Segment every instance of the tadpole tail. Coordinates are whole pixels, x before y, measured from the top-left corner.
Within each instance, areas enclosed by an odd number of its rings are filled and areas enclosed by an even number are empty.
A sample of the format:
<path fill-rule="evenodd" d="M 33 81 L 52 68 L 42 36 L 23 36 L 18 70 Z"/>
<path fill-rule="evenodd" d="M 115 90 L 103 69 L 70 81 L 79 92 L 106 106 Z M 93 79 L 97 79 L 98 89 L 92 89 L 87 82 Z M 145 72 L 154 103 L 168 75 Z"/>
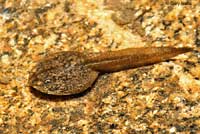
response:
<path fill-rule="evenodd" d="M 86 61 L 86 65 L 91 68 L 97 71 L 104 72 L 112 72 L 139 67 L 153 64 L 168 60 L 169 59 L 183 53 L 184 53 L 194 50 L 191 48 L 185 47 L 181 48 L 167 47 L 143 47 L 141 48 L 130 48 L 116 51 L 100 53 L 101 54 L 94 54 L 94 55 L 87 58 Z"/>

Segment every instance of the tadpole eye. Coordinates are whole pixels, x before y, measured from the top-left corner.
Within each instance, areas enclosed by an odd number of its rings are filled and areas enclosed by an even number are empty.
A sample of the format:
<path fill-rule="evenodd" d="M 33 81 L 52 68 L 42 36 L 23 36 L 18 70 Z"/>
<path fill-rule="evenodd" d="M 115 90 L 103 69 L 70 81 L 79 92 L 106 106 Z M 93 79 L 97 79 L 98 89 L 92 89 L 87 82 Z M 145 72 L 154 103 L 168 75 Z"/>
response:
<path fill-rule="evenodd" d="M 47 79 L 43 82 L 46 84 L 50 83 L 52 81 L 49 79 Z"/>

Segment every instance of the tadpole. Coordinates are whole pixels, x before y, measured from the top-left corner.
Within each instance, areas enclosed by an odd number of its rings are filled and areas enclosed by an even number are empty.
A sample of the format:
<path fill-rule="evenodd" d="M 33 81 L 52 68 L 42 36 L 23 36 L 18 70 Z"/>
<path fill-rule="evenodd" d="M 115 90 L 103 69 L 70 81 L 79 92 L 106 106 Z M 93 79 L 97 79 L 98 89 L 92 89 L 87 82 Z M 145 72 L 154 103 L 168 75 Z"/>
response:
<path fill-rule="evenodd" d="M 181 48 L 167 47 L 143 47 L 141 48 L 129 48 L 121 50 L 105 52 L 97 53 L 84 53 L 72 51 L 64 51 L 53 54 L 43 59 L 37 63 L 35 67 L 31 71 L 28 83 L 30 87 L 32 87 L 41 92 L 52 95 L 71 95 L 80 93 L 84 91 L 90 87 L 98 77 L 99 74 L 105 73 L 109 73 L 129 69 L 149 65 L 168 60 L 169 59 L 180 54 L 188 52 L 194 49 L 186 47 Z"/>

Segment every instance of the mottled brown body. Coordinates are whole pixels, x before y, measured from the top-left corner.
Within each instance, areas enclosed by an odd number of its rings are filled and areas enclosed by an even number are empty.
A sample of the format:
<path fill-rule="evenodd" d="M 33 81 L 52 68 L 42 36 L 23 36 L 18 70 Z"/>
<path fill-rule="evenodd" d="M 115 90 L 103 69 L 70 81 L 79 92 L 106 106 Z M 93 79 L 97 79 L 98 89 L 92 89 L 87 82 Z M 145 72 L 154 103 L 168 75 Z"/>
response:
<path fill-rule="evenodd" d="M 99 53 L 85 54 L 77 52 L 69 51 L 56 53 L 42 60 L 33 68 L 32 72 L 29 77 L 29 85 L 34 88 L 44 93 L 55 95 L 70 95 L 79 93 L 84 91 L 91 86 L 93 82 L 97 79 L 99 72 L 113 72 L 143 66 L 152 64 L 167 60 L 179 54 L 187 52 L 193 50 L 190 48 L 183 48 L 161 47 L 147 47 L 145 48 L 130 48 L 116 51 Z"/>
<path fill-rule="evenodd" d="M 98 74 L 98 72 L 91 69 L 85 66 L 84 65 L 84 55 L 78 52 L 73 52 L 69 51 L 67 52 L 62 52 L 56 53 L 42 60 L 33 68 L 32 72 L 29 77 L 29 85 L 40 91 L 44 93 L 55 95 L 66 95 L 79 93 L 88 88 L 92 85 L 93 81 L 97 78 Z"/>

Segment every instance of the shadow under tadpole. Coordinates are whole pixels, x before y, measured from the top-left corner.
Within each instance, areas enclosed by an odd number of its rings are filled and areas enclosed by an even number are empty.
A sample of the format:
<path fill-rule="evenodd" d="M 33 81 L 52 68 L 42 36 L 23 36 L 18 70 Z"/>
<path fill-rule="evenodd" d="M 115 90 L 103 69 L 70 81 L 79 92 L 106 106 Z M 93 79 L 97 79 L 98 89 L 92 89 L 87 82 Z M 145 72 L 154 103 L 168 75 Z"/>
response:
<path fill-rule="evenodd" d="M 75 99 L 79 99 L 86 95 L 90 92 L 92 88 L 91 87 L 84 91 L 78 94 L 70 95 L 52 95 L 43 93 L 39 91 L 32 87 L 29 87 L 30 92 L 36 97 L 43 100 L 54 101 L 54 102 L 63 101 Z"/>

